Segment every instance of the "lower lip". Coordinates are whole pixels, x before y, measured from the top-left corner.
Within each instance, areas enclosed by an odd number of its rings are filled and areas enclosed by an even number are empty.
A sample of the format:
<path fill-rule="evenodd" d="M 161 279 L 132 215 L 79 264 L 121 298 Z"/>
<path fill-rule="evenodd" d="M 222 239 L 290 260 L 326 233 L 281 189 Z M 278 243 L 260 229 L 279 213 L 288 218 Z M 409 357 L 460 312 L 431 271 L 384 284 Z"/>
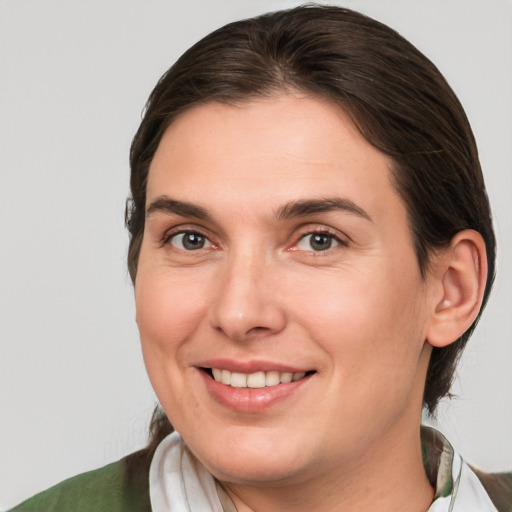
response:
<path fill-rule="evenodd" d="M 292 396 L 309 381 L 312 375 L 306 376 L 300 380 L 268 387 L 258 388 L 237 388 L 229 386 L 215 380 L 202 370 L 198 370 L 202 377 L 210 394 L 213 396 L 216 401 L 227 407 L 241 412 L 250 413 L 259 413 Z"/>

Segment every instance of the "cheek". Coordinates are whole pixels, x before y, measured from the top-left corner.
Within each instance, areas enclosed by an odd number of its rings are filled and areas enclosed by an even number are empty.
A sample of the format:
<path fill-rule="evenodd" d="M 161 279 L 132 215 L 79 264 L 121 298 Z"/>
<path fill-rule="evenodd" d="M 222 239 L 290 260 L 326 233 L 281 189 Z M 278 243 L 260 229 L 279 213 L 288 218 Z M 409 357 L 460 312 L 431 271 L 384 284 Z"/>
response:
<path fill-rule="evenodd" d="M 164 372 L 167 364 L 179 364 L 180 349 L 184 342 L 192 336 L 204 315 L 204 294 L 199 293 L 198 287 L 189 282 L 180 282 L 157 272 L 147 273 L 141 272 L 137 277 L 135 293 L 136 317 L 141 339 L 143 354 L 149 374 L 157 368 Z"/>
<path fill-rule="evenodd" d="M 198 299 L 204 296 L 192 283 L 187 283 L 158 272 L 140 272 L 137 278 L 135 293 L 136 317 L 139 330 L 144 361 L 151 384 L 160 402 L 175 428 L 180 428 L 188 410 L 191 415 L 199 405 L 193 405 L 195 399 L 189 392 L 186 380 L 190 369 L 187 365 L 187 341 L 193 338 L 204 317 L 204 300 Z"/>
<path fill-rule="evenodd" d="M 415 361 L 421 352 L 425 336 L 424 292 L 420 275 L 415 265 L 409 263 L 405 265 L 374 265 L 368 269 L 342 273 L 316 280 L 313 287 L 305 282 L 300 287 L 301 293 L 295 304 L 295 318 L 323 348 L 338 367 L 357 380 L 370 373 L 375 377 L 397 379 L 397 366 L 403 365 L 411 370 L 411 376 L 415 369 Z"/>

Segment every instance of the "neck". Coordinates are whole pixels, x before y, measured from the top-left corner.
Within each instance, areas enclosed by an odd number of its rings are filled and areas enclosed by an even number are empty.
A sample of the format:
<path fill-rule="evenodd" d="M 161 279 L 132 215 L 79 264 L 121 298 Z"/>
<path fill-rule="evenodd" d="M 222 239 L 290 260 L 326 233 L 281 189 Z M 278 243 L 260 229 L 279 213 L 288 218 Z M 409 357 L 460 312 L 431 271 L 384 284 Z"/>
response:
<path fill-rule="evenodd" d="M 275 512 L 284 510 L 325 512 L 330 511 L 342 511 L 375 512 L 426 512 L 432 502 L 434 491 L 426 477 L 421 454 L 420 431 L 419 427 L 407 436 L 403 436 L 403 430 L 398 436 L 391 432 L 379 439 L 378 445 L 369 447 L 366 451 L 352 458 L 353 462 L 346 462 L 334 471 L 322 472 L 306 481 L 296 481 L 270 487 L 223 484 L 239 512 Z"/>

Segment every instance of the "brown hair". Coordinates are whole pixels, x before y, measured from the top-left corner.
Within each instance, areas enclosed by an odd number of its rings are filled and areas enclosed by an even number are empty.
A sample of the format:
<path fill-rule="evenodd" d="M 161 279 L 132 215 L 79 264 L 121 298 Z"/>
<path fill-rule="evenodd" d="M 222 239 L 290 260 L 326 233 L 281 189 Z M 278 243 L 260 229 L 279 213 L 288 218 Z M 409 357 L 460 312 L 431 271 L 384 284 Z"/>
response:
<path fill-rule="evenodd" d="M 415 250 L 422 275 L 427 271 L 430 251 L 448 245 L 457 232 L 469 228 L 478 231 L 485 239 L 489 270 L 484 299 L 485 306 L 493 281 L 495 261 L 495 243 L 490 210 L 473 134 L 462 106 L 438 69 L 417 49 L 392 29 L 362 14 L 343 8 L 323 6 L 303 6 L 229 24 L 208 35 L 193 46 L 164 74 L 150 95 L 141 124 L 133 140 L 130 157 L 132 198 L 128 201 L 126 218 L 130 236 L 128 264 L 131 277 L 135 283 L 139 253 L 144 230 L 146 189 L 149 166 L 165 130 L 179 114 L 195 105 L 210 101 L 234 104 L 288 90 L 302 91 L 327 99 L 341 107 L 351 118 L 367 141 L 393 159 L 395 187 L 407 207 Z M 433 349 L 426 381 L 424 404 L 432 414 L 442 397 L 448 395 L 458 359 L 477 321 L 454 343 L 446 347 Z M 156 412 L 155 421 L 161 421 L 163 414 Z"/>

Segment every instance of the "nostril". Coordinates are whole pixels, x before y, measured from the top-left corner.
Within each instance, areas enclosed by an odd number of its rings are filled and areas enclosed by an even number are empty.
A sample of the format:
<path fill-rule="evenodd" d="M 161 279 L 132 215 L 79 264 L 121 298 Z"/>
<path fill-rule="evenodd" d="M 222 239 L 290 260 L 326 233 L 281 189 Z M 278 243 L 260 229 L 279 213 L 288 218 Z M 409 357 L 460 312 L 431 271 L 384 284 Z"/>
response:
<path fill-rule="evenodd" d="M 265 327 L 264 327 L 257 326 L 252 328 L 247 331 L 248 335 L 250 333 L 258 333 L 268 331 L 269 329 Z"/>

